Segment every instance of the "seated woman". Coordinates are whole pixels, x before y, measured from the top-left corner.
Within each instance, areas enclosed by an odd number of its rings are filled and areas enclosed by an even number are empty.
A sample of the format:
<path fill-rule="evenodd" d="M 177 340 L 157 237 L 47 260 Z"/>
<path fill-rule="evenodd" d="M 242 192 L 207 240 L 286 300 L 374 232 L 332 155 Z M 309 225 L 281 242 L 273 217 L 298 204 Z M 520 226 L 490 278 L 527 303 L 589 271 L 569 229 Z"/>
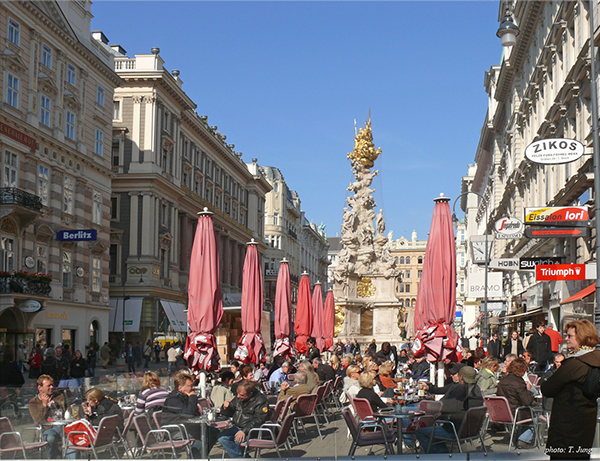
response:
<path fill-rule="evenodd" d="M 150 414 L 155 411 L 161 410 L 165 400 L 170 393 L 165 388 L 161 387 L 161 383 L 158 375 L 154 372 L 149 371 L 144 374 L 144 377 L 141 390 L 138 396 L 135 411 L 136 414 L 140 414 L 145 412 Z"/>
<path fill-rule="evenodd" d="M 356 394 L 356 398 L 367 399 L 369 402 L 374 413 L 375 412 L 382 408 L 385 408 L 391 402 L 388 398 L 386 403 L 377 395 L 373 389 L 375 382 L 375 375 L 370 372 L 363 372 L 360 376 L 358 381 L 361 387 L 360 391 Z"/>
<path fill-rule="evenodd" d="M 388 361 L 379 366 L 379 371 L 380 379 L 383 386 L 386 389 L 390 388 L 395 389 L 397 386 L 397 382 L 401 381 L 401 379 L 396 379 L 391 377 L 391 373 L 393 368 L 392 362 Z"/>
<path fill-rule="evenodd" d="M 513 415 L 518 407 L 523 406 L 530 406 L 534 400 L 534 396 L 533 392 L 529 391 L 523 377 L 528 368 L 525 359 L 519 358 L 512 361 L 508 366 L 507 370 L 508 374 L 499 381 L 496 395 L 505 397 L 508 401 Z M 520 435 L 519 440 L 526 444 L 531 442 L 533 437 L 533 432 L 529 429 Z M 523 419 L 527 419 L 531 417 L 529 411 L 519 411 L 519 420 Z"/>
<path fill-rule="evenodd" d="M 349 402 L 351 398 L 355 398 L 360 389 L 359 378 L 361 373 L 359 367 L 356 365 L 349 365 L 346 370 L 346 377 L 344 378 L 343 391 L 339 398 L 340 402 L 344 404 Z"/>
<path fill-rule="evenodd" d="M 97 426 L 102 418 L 108 416 L 117 415 L 119 418 L 118 426 L 121 431 L 123 428 L 123 413 L 116 400 L 104 395 L 103 391 L 97 388 L 90 388 L 85 394 L 86 401 L 82 404 L 83 412 L 87 420 L 91 422 L 92 425 Z"/>
<path fill-rule="evenodd" d="M 493 357 L 486 357 L 481 363 L 481 368 L 477 377 L 477 383 L 481 390 L 483 395 L 489 395 L 496 394 L 497 391 L 498 381 L 496 377 L 496 373 L 499 369 L 498 360 Z"/>

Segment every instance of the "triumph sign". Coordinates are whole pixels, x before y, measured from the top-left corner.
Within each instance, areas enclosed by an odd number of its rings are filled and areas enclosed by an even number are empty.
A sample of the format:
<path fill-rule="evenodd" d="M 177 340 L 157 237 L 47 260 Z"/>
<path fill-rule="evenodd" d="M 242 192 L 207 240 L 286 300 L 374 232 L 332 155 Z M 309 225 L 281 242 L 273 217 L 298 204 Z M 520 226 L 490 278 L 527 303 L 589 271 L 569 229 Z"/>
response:
<path fill-rule="evenodd" d="M 562 164 L 574 161 L 583 156 L 585 148 L 583 144 L 577 140 L 558 138 L 552 139 L 545 139 L 533 142 L 525 150 L 525 155 L 531 162 L 542 164 Z"/>
<path fill-rule="evenodd" d="M 576 280 L 581 280 L 596 279 L 596 264 L 561 264 L 559 265 L 540 265 L 536 266 L 536 281 Z"/>

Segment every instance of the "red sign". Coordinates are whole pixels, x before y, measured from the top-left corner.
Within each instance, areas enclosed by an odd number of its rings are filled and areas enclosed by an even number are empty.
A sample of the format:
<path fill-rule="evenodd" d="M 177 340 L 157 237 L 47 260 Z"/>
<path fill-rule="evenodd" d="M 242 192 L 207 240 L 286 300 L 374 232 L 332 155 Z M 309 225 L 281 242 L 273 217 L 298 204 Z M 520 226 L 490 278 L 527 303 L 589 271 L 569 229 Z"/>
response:
<path fill-rule="evenodd" d="M 586 264 L 557 264 L 555 265 L 536 265 L 536 281 L 546 281 L 569 280 L 586 280 Z"/>
<path fill-rule="evenodd" d="M 569 223 L 574 226 L 576 222 L 589 221 L 588 207 L 584 206 L 572 206 L 570 207 L 548 207 L 526 208 L 525 211 L 525 224 L 532 225 L 556 225 L 560 223 Z"/>
<path fill-rule="evenodd" d="M 584 227 L 580 228 L 553 228 L 549 229 L 531 228 L 525 229 L 525 236 L 529 238 L 556 238 L 579 237 L 585 237 L 589 235 L 589 229 Z"/>
<path fill-rule="evenodd" d="M 28 147 L 32 150 L 36 150 L 36 141 L 33 137 L 28 136 L 12 127 L 0 121 L 0 134 L 7 136 L 23 144 Z"/>

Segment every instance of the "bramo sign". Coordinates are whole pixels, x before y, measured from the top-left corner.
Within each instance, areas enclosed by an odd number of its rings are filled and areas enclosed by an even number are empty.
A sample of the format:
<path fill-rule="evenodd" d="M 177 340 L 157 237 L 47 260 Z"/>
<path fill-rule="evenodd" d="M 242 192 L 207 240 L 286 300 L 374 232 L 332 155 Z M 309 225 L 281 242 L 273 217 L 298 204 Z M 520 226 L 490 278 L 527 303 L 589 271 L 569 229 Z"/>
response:
<path fill-rule="evenodd" d="M 562 164 L 571 162 L 580 158 L 584 153 L 585 148 L 583 144 L 577 140 L 558 138 L 552 139 L 545 139 L 533 142 L 525 149 L 525 155 L 531 162 L 542 164 Z"/>

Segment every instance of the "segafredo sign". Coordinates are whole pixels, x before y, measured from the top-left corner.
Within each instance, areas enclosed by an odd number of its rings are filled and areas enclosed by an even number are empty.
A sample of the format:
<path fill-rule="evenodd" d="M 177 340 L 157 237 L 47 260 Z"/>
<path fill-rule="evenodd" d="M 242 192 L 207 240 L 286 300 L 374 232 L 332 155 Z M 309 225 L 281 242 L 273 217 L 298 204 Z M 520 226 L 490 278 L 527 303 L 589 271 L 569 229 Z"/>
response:
<path fill-rule="evenodd" d="M 525 155 L 529 160 L 535 163 L 546 164 L 560 164 L 572 162 L 580 158 L 584 153 L 584 145 L 580 142 L 576 140 L 559 138 L 545 139 L 533 142 L 526 148 Z"/>
<path fill-rule="evenodd" d="M 513 239 L 522 238 L 523 234 L 523 230 L 524 226 L 522 221 L 516 218 L 512 217 L 506 217 L 502 218 L 495 222 L 496 238 L 503 239 Z"/>

